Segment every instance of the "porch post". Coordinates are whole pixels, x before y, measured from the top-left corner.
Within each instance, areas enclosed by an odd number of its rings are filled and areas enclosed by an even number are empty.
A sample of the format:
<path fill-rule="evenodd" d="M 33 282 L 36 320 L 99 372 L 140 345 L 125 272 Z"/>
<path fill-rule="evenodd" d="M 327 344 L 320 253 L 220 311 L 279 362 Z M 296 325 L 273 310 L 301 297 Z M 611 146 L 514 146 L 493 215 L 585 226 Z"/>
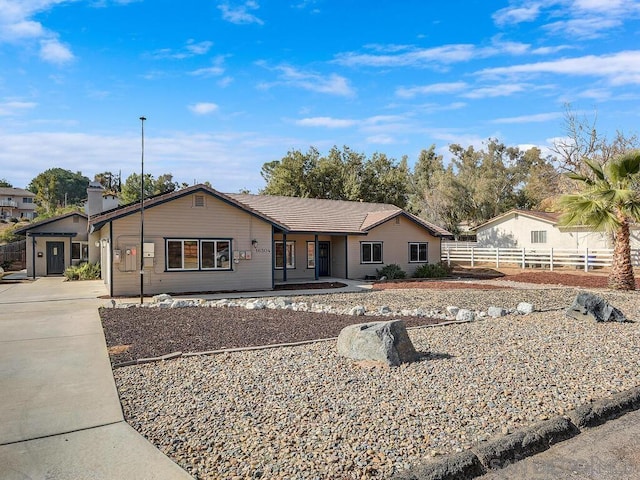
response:
<path fill-rule="evenodd" d="M 314 260 L 315 280 L 319 280 L 319 264 L 318 260 L 319 250 L 318 235 L 316 234 L 314 238 Z"/>
<path fill-rule="evenodd" d="M 348 269 L 348 235 L 345 235 L 345 278 L 347 279 L 349 278 Z"/>
<path fill-rule="evenodd" d="M 283 232 L 283 282 L 287 281 L 287 239 L 286 233 Z"/>

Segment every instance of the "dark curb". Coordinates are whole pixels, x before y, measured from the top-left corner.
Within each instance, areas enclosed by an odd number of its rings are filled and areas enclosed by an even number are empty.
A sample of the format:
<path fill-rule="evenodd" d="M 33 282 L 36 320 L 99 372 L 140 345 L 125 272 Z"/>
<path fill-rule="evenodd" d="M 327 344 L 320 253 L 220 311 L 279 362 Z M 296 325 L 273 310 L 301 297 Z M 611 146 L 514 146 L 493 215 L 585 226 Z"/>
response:
<path fill-rule="evenodd" d="M 577 408 L 564 416 L 558 416 L 480 445 L 473 449 L 443 457 L 435 461 L 416 466 L 404 472 L 393 476 L 392 480 L 469 480 L 483 475 L 489 471 L 503 468 L 513 463 L 546 450 L 552 445 L 569 439 L 579 434 L 582 430 L 600 425 L 608 421 L 619 417 L 628 412 L 640 409 L 640 386 Z"/>

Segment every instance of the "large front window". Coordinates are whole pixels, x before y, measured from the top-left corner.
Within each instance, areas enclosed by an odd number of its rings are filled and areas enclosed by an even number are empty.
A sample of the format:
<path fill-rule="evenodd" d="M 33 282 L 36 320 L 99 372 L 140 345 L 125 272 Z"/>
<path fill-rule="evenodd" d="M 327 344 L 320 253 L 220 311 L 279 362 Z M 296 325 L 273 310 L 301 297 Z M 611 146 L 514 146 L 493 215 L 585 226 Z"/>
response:
<path fill-rule="evenodd" d="M 361 263 L 382 263 L 382 242 L 361 242 Z"/>
<path fill-rule="evenodd" d="M 428 262 L 428 242 L 423 242 L 417 243 L 409 243 L 409 262 L 419 262 L 424 263 Z"/>
<path fill-rule="evenodd" d="M 166 239 L 166 260 L 167 270 L 229 270 L 231 267 L 230 259 L 231 251 L 231 241 L 219 239 Z"/>
<path fill-rule="evenodd" d="M 291 269 L 295 268 L 295 242 L 291 241 L 292 242 L 286 241 L 286 268 Z M 275 241 L 275 265 L 276 269 L 283 269 L 284 261 L 284 250 L 282 241 Z"/>

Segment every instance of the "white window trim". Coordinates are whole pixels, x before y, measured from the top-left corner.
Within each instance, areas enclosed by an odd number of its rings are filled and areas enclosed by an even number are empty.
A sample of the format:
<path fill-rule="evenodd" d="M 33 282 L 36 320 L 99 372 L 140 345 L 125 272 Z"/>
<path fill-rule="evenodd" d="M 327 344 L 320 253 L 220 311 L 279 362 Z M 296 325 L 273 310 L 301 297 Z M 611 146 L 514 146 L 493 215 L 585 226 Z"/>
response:
<path fill-rule="evenodd" d="M 287 270 L 295 269 L 295 241 L 286 241 L 287 247 L 291 246 L 291 255 L 287 255 L 286 257 L 287 263 L 287 267 L 286 265 Z M 280 240 L 274 242 L 275 247 L 274 248 L 274 261 L 276 270 L 284 270 L 283 266 L 277 266 L 277 256 L 275 253 L 277 249 L 277 245 L 284 243 Z"/>
<path fill-rule="evenodd" d="M 545 230 L 535 230 L 537 231 L 532 230 L 531 233 L 531 243 L 534 244 L 546 244 L 547 242 L 547 231 Z"/>
<path fill-rule="evenodd" d="M 360 258 L 361 264 L 383 264 L 383 241 L 367 241 L 365 242 L 360 242 Z M 365 260 L 363 253 L 363 245 L 371 245 L 371 260 Z M 380 262 L 373 259 L 374 255 L 374 251 L 373 244 L 380 244 L 380 249 L 381 255 Z"/>
<path fill-rule="evenodd" d="M 180 238 L 169 238 L 165 240 L 166 258 L 166 271 L 195 271 L 199 270 L 200 262 L 200 247 L 198 239 Z M 185 242 L 196 242 L 198 245 L 197 251 L 198 253 L 198 266 L 195 268 L 185 268 L 185 264 L 184 245 Z M 169 267 L 169 242 L 180 242 L 181 246 L 181 267 Z"/>
<path fill-rule="evenodd" d="M 428 263 L 428 259 L 429 255 L 428 252 L 429 246 L 429 242 L 409 242 L 409 263 Z M 418 259 L 416 260 L 412 260 L 411 257 L 411 247 L 415 245 L 418 249 Z M 426 245 L 426 257 L 424 260 L 420 259 L 420 245 Z"/>

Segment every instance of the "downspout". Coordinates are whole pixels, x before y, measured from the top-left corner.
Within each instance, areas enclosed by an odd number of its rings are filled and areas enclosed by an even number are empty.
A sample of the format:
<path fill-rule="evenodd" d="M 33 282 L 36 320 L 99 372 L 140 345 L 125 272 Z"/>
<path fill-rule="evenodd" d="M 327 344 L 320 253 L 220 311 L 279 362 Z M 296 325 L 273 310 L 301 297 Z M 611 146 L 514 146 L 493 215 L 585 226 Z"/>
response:
<path fill-rule="evenodd" d="M 32 279 L 35 280 L 36 278 L 36 242 L 35 238 L 32 233 L 28 235 L 31 237 L 32 245 Z"/>

